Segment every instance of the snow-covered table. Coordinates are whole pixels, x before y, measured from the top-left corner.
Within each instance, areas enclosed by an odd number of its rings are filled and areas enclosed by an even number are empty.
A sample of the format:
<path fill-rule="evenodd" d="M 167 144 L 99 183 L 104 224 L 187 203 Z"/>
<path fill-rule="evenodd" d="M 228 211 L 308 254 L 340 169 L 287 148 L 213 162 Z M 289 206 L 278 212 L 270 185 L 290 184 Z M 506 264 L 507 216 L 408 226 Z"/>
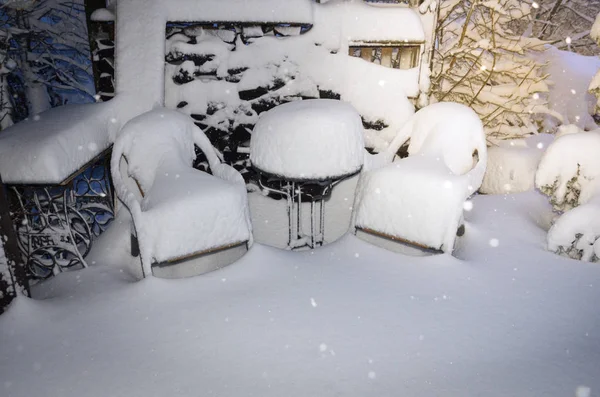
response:
<path fill-rule="evenodd" d="M 289 221 L 289 248 L 314 247 L 324 244 L 324 207 L 323 200 L 327 198 L 336 184 L 360 171 L 364 160 L 364 150 L 363 129 L 361 117 L 351 105 L 342 101 L 321 99 L 291 102 L 277 107 L 263 114 L 253 130 L 250 148 L 250 158 L 253 167 L 259 174 L 258 180 L 261 189 L 266 193 L 286 198 Z M 311 202 L 310 233 L 303 232 L 301 209 L 301 202 Z"/>
<path fill-rule="evenodd" d="M 113 103 L 73 105 L 56 108 L 32 117 L 0 133 L 0 178 L 8 188 L 10 203 L 10 213 L 18 235 L 19 247 L 33 278 L 46 278 L 67 268 L 86 266 L 84 258 L 90 250 L 93 238 L 101 233 L 113 217 L 113 197 L 108 164 L 113 136 L 118 127 Z"/>

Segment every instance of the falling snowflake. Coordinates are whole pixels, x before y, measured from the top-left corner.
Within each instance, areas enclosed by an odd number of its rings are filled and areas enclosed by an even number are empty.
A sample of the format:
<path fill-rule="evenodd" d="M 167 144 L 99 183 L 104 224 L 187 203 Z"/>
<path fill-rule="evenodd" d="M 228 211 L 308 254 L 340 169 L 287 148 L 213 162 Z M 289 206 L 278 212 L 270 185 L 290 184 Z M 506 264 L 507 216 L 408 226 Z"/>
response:
<path fill-rule="evenodd" d="M 489 240 L 489 243 L 491 247 L 495 247 L 494 248 L 499 246 L 499 240 L 495 238 L 493 238 Z"/>
<path fill-rule="evenodd" d="M 466 211 L 471 211 L 473 208 L 473 202 L 469 200 L 470 201 L 465 201 L 463 204 L 463 209 Z"/>
<path fill-rule="evenodd" d="M 584 386 L 578 386 L 576 390 L 576 397 L 590 397 L 591 389 L 591 388 Z"/>

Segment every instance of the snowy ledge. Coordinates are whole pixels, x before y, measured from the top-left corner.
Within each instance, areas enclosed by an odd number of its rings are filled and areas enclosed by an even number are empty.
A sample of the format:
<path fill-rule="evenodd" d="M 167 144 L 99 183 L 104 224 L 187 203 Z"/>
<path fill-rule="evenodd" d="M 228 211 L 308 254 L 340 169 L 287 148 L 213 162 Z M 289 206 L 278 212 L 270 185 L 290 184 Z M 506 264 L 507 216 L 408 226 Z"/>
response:
<path fill-rule="evenodd" d="M 109 147 L 119 126 L 114 109 L 114 102 L 80 105 L 71 105 L 55 108 L 32 117 L 5 130 L 0 133 L 0 174 L 4 183 L 23 184 L 59 184 L 84 165 Z"/>

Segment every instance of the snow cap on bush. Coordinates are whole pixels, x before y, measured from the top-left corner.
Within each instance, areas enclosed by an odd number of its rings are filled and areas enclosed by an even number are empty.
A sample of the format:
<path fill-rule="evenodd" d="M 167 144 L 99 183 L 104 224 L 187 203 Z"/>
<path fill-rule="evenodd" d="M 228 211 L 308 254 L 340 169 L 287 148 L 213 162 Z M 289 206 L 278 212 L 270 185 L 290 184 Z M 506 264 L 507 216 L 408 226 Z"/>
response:
<path fill-rule="evenodd" d="M 548 147 L 541 160 L 537 170 L 535 183 L 537 188 L 550 197 L 551 202 L 555 210 L 562 211 L 568 210 L 586 202 L 596 193 L 598 186 L 598 177 L 600 173 L 600 135 L 598 131 L 562 135 Z"/>

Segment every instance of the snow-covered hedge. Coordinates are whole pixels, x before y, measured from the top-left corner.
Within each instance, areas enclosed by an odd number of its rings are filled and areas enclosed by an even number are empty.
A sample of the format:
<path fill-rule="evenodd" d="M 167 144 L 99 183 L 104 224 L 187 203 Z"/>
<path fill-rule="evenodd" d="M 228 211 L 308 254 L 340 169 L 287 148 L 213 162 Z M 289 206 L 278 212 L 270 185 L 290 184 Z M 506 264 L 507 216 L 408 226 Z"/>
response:
<path fill-rule="evenodd" d="M 572 125 L 560 127 L 558 137 L 548 148 L 541 160 L 536 175 L 536 187 L 549 197 L 554 210 L 560 213 L 559 217 L 555 220 L 547 235 L 547 243 L 548 249 L 558 254 L 587 261 L 598 261 L 600 257 L 600 197 L 598 188 L 600 187 L 600 135 L 600 131 L 584 132 Z"/>
<path fill-rule="evenodd" d="M 555 222 L 549 231 L 547 237 L 548 249 L 562 255 L 577 259 L 596 262 L 600 260 L 600 200 L 596 198 L 588 203 L 572 209 L 560 216 Z"/>
<path fill-rule="evenodd" d="M 588 201 L 597 191 L 600 173 L 600 131 L 569 133 L 561 136 L 550 145 L 542 157 L 536 175 L 536 187 L 550 197 L 550 201 L 556 211 L 566 211 Z"/>

